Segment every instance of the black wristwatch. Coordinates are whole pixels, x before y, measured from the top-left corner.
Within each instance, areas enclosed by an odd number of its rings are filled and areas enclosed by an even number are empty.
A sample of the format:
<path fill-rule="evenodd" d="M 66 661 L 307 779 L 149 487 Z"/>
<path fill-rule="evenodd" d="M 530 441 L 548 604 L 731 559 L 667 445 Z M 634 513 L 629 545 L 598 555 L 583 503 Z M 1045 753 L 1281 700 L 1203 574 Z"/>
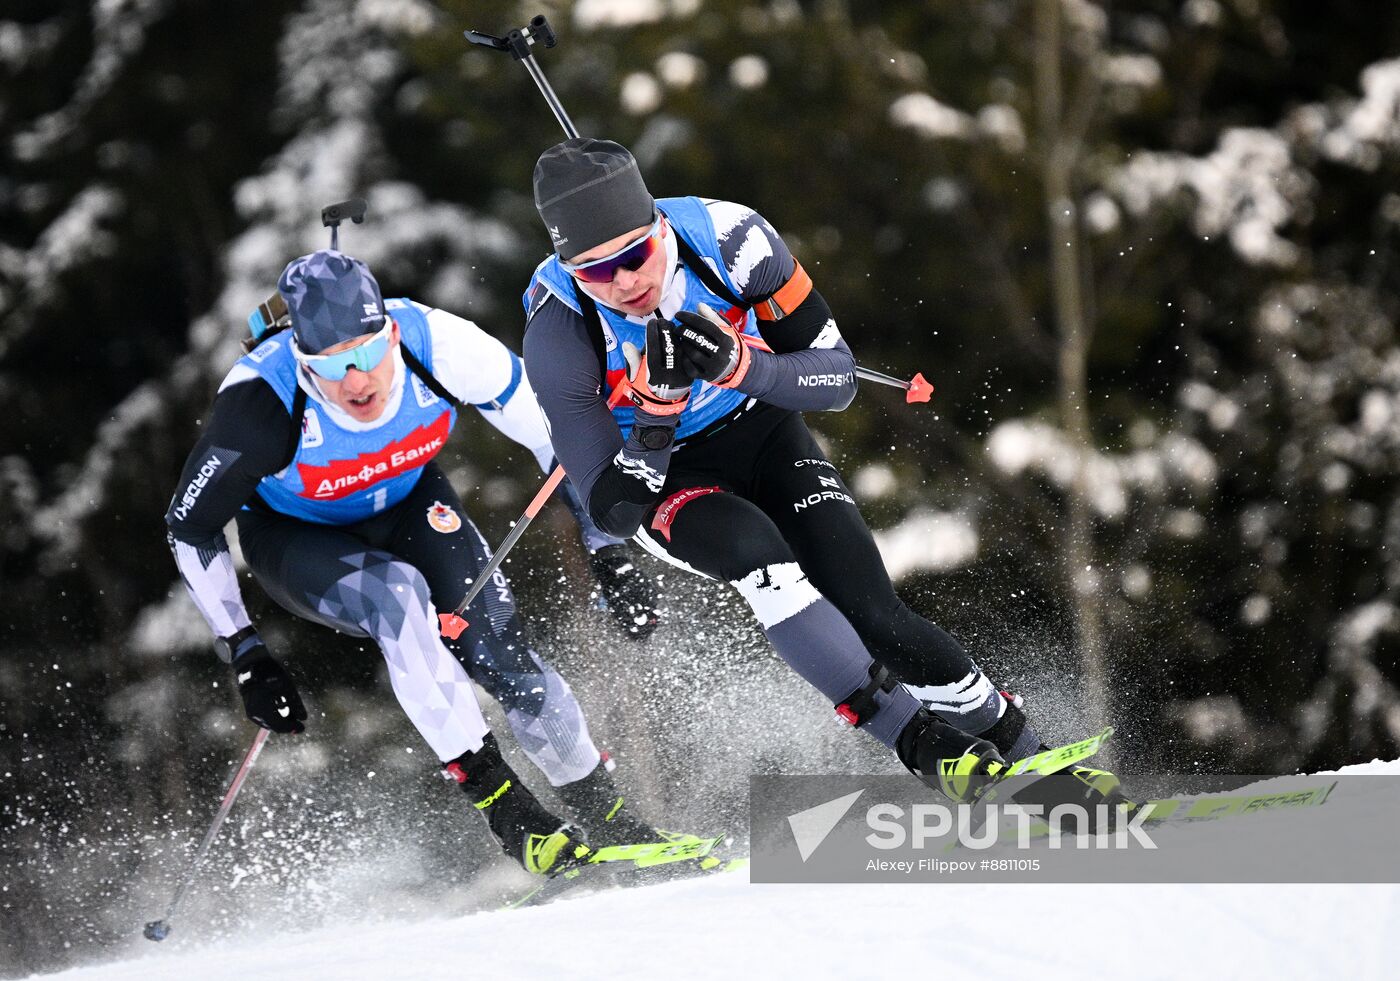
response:
<path fill-rule="evenodd" d="M 670 445 L 674 438 L 674 427 L 668 426 L 639 427 L 633 429 L 638 442 L 646 449 L 652 451 L 664 449 Z"/>
<path fill-rule="evenodd" d="M 258 635 L 255 626 L 249 625 L 232 636 L 215 638 L 214 645 L 216 654 L 225 664 L 231 664 L 250 639 L 256 640 Z"/>

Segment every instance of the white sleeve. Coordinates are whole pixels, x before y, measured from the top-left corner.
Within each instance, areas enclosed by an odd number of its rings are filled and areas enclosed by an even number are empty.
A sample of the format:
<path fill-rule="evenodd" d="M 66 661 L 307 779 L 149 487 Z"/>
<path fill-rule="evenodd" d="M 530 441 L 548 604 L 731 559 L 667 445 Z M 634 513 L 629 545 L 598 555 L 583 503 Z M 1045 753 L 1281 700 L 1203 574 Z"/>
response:
<path fill-rule="evenodd" d="M 197 607 L 216 637 L 230 637 L 251 624 L 242 599 L 236 572 L 225 538 L 221 533 L 216 539 L 202 547 L 197 547 L 169 536 L 168 540 L 181 576 Z"/>
<path fill-rule="evenodd" d="M 551 468 L 554 454 L 544 417 L 519 357 L 502 343 L 470 321 L 438 309 L 421 308 L 426 314 L 432 338 L 432 372 L 441 384 L 460 401 L 476 408 L 486 420 L 508 437 L 529 449 L 546 472 Z"/>

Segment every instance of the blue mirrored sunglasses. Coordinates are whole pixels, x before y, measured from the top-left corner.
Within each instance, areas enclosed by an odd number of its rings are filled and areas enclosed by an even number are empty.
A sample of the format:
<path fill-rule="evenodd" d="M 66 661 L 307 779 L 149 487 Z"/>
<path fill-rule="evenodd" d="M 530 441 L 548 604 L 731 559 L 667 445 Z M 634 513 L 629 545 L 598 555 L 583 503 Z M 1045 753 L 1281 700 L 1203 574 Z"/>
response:
<path fill-rule="evenodd" d="M 652 225 L 642 237 L 625 245 L 620 249 L 608 255 L 582 263 L 576 264 L 561 260 L 561 264 L 567 272 L 584 282 L 596 285 L 605 285 L 612 282 L 618 270 L 637 271 L 657 250 L 660 243 L 659 236 L 661 217 L 659 213 Z"/>
<path fill-rule="evenodd" d="M 390 331 L 394 321 L 386 317 L 384 326 L 372 336 L 359 344 L 345 350 L 331 354 L 309 355 L 301 351 L 293 339 L 293 352 L 298 362 L 322 378 L 333 381 L 343 380 L 351 367 L 366 372 L 374 369 L 382 362 L 390 347 Z"/>

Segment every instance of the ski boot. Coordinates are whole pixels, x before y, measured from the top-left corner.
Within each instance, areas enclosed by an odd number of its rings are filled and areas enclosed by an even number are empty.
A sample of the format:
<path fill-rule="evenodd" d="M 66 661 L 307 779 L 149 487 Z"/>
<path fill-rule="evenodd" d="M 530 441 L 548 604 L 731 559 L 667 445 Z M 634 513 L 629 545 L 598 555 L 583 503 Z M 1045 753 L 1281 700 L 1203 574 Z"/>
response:
<path fill-rule="evenodd" d="M 591 851 L 578 828 L 559 819 L 545 809 L 503 759 L 494 736 L 488 732 L 479 751 L 466 753 L 443 767 L 443 776 L 458 783 L 477 811 L 481 813 L 505 852 L 531 873 L 550 877 L 586 863 Z"/>
<path fill-rule="evenodd" d="M 1139 804 L 1129 798 L 1120 791 L 1121 781 L 1116 775 L 1108 771 L 1075 765 L 1063 772 L 1073 778 L 1085 788 L 1084 793 L 1086 800 L 1092 803 L 1106 803 L 1112 808 L 1122 805 L 1128 806 L 1130 810 L 1138 808 Z"/>
<path fill-rule="evenodd" d="M 589 831 L 589 842 L 596 849 L 614 846 L 649 845 L 657 843 L 665 846 L 660 862 L 655 858 L 639 859 L 636 865 L 627 866 L 608 862 L 604 867 L 611 873 L 626 874 L 636 883 L 639 871 L 646 881 L 659 881 L 735 867 L 739 859 L 724 854 L 725 842 L 718 836 L 708 837 L 656 828 L 625 808 L 625 799 L 613 781 L 609 758 L 604 753 L 599 765 L 584 778 L 556 788 L 556 792 Z"/>
<path fill-rule="evenodd" d="M 1047 815 L 1054 806 L 1060 804 L 1076 804 L 1087 809 L 1089 816 L 1089 827 L 1082 830 L 1086 833 L 1111 830 L 1117 826 L 1119 819 L 1118 805 L 1127 805 L 1129 815 L 1139 805 L 1120 792 L 1120 779 L 1109 771 L 1076 765 L 1037 781 L 1028 787 L 1011 795 L 1016 803 L 1044 805 Z M 1005 712 L 996 725 L 982 736 L 1001 745 L 1005 742 L 1013 741 L 1023 745 L 1006 755 L 1010 761 L 1048 748 L 1025 719 L 1023 698 L 1003 690 L 1002 695 L 1007 701 Z M 1102 821 L 1096 807 L 1101 804 L 1108 806 L 1107 822 Z M 1028 750 L 1024 744 L 1031 740 L 1036 744 Z"/>
<path fill-rule="evenodd" d="M 994 744 L 1005 760 L 1012 762 L 1032 755 L 1044 749 L 1043 742 L 1023 711 L 1024 702 L 1020 696 L 1002 690 L 999 694 L 1003 701 L 1003 710 L 997 721 L 978 736 Z"/>
<path fill-rule="evenodd" d="M 968 734 L 947 723 L 924 708 L 920 708 L 899 736 L 896 746 L 897 757 L 912 773 L 956 803 L 970 803 L 976 800 L 990 783 L 990 763 L 1006 763 L 996 746 L 987 740 Z"/>
<path fill-rule="evenodd" d="M 670 836 L 658 830 L 626 807 L 626 801 L 614 782 L 610 770 L 611 762 L 605 754 L 598 764 L 586 777 L 555 788 L 556 793 L 588 831 L 590 841 L 594 847 L 633 844 L 668 840 Z"/>
<path fill-rule="evenodd" d="M 1111 833 L 1129 821 L 1138 806 L 1118 790 L 1119 779 L 1110 772 L 1079 766 L 1074 766 L 1038 779 L 1028 787 L 1012 792 L 1011 799 L 1020 805 L 1039 805 L 1044 809 L 1039 820 L 1048 823 L 1054 809 L 1062 805 L 1075 805 L 1083 811 L 1071 811 L 1054 823 L 1066 834 L 1098 834 Z"/>

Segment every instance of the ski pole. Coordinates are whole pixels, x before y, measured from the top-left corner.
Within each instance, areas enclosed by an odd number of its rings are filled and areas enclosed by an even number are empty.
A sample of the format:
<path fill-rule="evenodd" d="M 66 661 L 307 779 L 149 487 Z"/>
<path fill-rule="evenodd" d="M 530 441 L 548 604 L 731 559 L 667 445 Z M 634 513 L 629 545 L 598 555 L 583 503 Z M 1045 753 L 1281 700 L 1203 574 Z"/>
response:
<path fill-rule="evenodd" d="M 472 30 L 463 33 L 470 43 L 510 52 L 513 58 L 521 63 L 534 80 L 568 138 L 577 138 L 579 134 L 530 51 L 530 46 L 541 41 L 545 47 L 553 47 L 557 42 L 557 38 L 544 15 L 536 15 L 526 28 L 512 29 L 503 38 Z"/>
<path fill-rule="evenodd" d="M 191 883 L 197 869 L 232 807 L 271 730 L 259 727 L 252 743 L 227 789 L 221 805 L 198 850 L 189 865 L 168 906 L 164 918 L 145 924 L 144 935 L 147 939 L 158 942 L 166 938 L 170 931 L 170 923 L 186 890 Z"/>
<path fill-rule="evenodd" d="M 562 465 L 556 465 L 546 481 L 474 582 L 463 599 L 452 613 L 439 614 L 440 633 L 450 639 L 457 639 L 469 624 L 462 615 L 484 586 L 495 573 L 500 564 L 563 479 L 565 475 Z"/>
<path fill-rule="evenodd" d="M 557 38 L 544 15 L 536 15 L 525 28 L 512 29 L 503 38 L 473 30 L 464 31 L 464 35 L 470 43 L 510 53 L 514 59 L 521 63 L 533 79 L 568 138 L 576 138 L 580 135 L 532 54 L 530 47 L 538 41 L 548 48 L 557 44 Z M 870 381 L 905 390 L 907 404 L 929 402 L 934 388 L 919 372 L 911 380 L 905 381 L 877 371 L 857 366 L 855 370 L 857 376 Z"/>
<path fill-rule="evenodd" d="M 275 290 L 247 317 L 251 335 L 242 344 L 245 353 L 251 353 L 269 332 L 275 333 L 280 329 L 291 326 L 290 314 L 280 291 Z M 321 213 L 323 227 L 330 228 L 330 251 L 339 251 L 338 238 L 340 224 L 347 218 L 357 225 L 363 223 L 367 212 L 367 203 L 364 199 L 356 198 L 324 206 Z"/>
<path fill-rule="evenodd" d="M 452 613 L 439 614 L 440 634 L 450 639 L 457 639 L 469 624 L 463 615 L 472 602 L 495 573 L 506 556 L 520 538 L 535 516 L 543 507 L 565 476 L 563 465 L 556 465 L 544 484 L 517 521 L 511 531 L 477 577 L 465 596 Z M 629 385 L 624 377 L 614 389 L 608 400 L 609 409 L 618 405 L 626 395 Z"/>
<path fill-rule="evenodd" d="M 930 400 L 933 390 L 932 384 L 928 382 L 921 373 L 917 373 L 911 381 L 905 381 L 877 371 L 857 366 L 854 371 L 858 377 L 878 383 L 906 390 L 906 403 L 925 402 Z M 771 347 L 760 337 L 742 334 L 739 339 L 748 347 L 771 352 Z"/>
<path fill-rule="evenodd" d="M 932 384 L 927 381 L 921 373 L 916 373 L 911 380 L 905 381 L 874 370 L 857 366 L 855 372 L 858 377 L 881 384 L 903 389 L 906 393 L 906 403 L 911 404 L 916 402 L 925 403 L 929 401 L 934 390 Z"/>

